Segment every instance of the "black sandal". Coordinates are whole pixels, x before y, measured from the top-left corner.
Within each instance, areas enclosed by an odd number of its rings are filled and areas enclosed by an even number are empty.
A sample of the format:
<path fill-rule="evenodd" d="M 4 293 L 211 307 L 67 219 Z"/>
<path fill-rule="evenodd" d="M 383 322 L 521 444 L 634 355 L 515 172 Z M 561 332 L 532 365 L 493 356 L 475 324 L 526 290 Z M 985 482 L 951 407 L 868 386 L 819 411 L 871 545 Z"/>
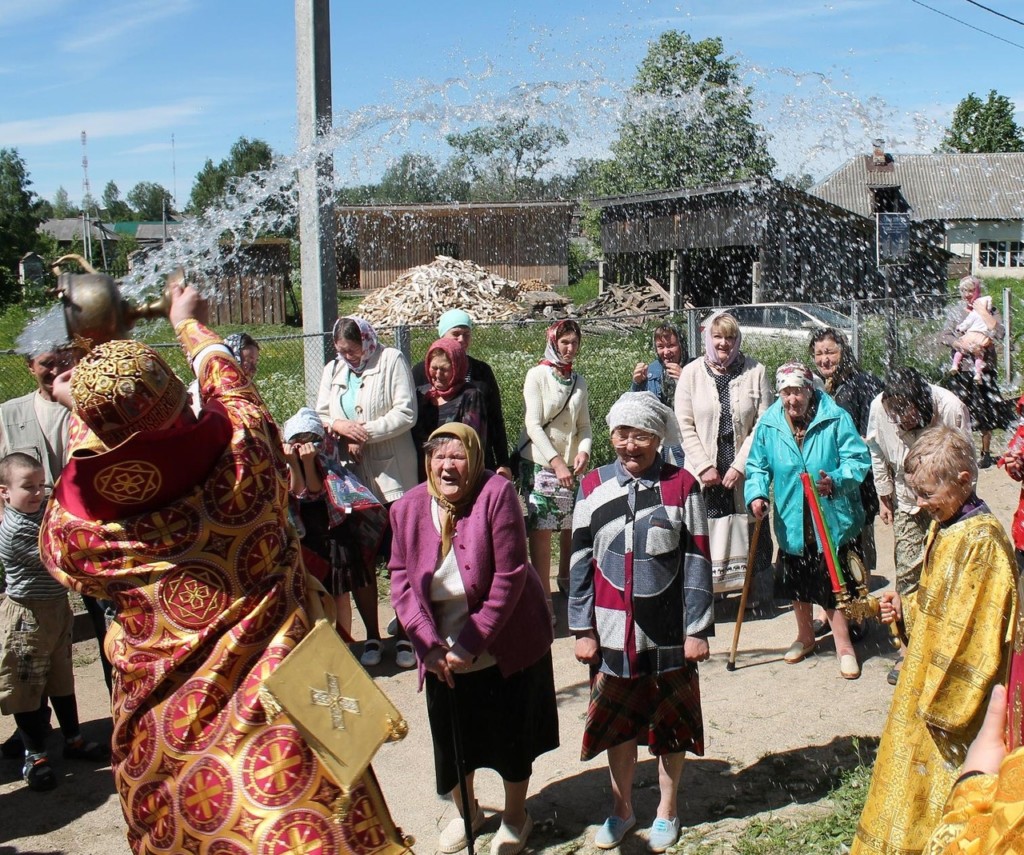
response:
<path fill-rule="evenodd" d="M 57 778 L 46 753 L 39 753 L 26 756 L 22 774 L 23 778 L 30 788 L 35 791 L 46 791 L 54 789 L 57 785 Z"/>

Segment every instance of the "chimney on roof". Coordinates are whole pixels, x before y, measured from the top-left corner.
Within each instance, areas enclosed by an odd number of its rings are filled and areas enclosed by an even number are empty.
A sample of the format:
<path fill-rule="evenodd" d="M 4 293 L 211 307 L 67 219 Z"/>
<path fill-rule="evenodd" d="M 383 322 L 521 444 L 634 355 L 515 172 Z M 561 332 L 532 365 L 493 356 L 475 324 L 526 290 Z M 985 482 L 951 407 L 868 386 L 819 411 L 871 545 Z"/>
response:
<path fill-rule="evenodd" d="M 885 141 L 881 138 L 877 138 L 873 140 L 872 162 L 874 166 L 884 166 L 887 161 L 884 145 Z"/>

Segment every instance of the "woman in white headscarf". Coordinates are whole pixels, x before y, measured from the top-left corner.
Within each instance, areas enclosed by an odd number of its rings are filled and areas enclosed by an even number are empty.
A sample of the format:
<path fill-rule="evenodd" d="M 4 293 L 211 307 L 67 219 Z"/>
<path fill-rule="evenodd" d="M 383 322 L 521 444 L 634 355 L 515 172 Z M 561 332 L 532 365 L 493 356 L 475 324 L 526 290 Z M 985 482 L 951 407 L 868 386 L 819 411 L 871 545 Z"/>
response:
<path fill-rule="evenodd" d="M 617 459 L 583 477 L 573 518 L 568 624 L 576 636 L 576 660 L 591 666 L 591 699 L 584 731 L 582 757 L 588 760 L 607 750 L 613 793 L 613 809 L 595 837 L 595 846 L 613 849 L 636 822 L 630 793 L 640 737 L 658 759 L 660 800 L 648 834 L 648 851 L 663 852 L 676 842 L 679 832 L 677 798 L 685 751 L 703 755 L 703 726 L 696 663 L 708 659 L 708 637 L 714 634 L 712 588 L 705 512 L 697 480 L 688 472 L 662 460 L 658 447 L 678 440 L 674 413 L 649 391 L 622 394 L 606 416 Z"/>
<path fill-rule="evenodd" d="M 700 481 L 709 519 L 713 579 L 716 593 L 742 588 L 752 522 L 747 516 L 743 493 L 744 470 L 755 424 L 775 399 L 764 365 L 741 352 L 742 336 L 737 322 L 732 315 L 722 311 L 711 318 L 704 329 L 705 357 L 691 362 L 681 370 L 675 397 L 675 412 L 679 422 L 686 467 Z M 754 602 L 766 598 L 771 605 L 771 539 L 763 535 L 759 540 L 755 565 Z"/>

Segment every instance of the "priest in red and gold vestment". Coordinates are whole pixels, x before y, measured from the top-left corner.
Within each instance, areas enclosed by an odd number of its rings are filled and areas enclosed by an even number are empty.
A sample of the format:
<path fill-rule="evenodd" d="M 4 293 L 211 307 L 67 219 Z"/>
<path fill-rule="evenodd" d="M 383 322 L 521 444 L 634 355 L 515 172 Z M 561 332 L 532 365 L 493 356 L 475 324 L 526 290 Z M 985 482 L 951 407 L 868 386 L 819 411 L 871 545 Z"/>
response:
<path fill-rule="evenodd" d="M 336 853 L 395 853 L 405 851 L 370 772 L 353 791 L 349 810 L 338 812 L 340 790 L 286 716 L 269 716 L 260 702 L 260 685 L 308 632 L 312 622 L 306 610 L 307 578 L 301 568 L 297 536 L 287 521 L 287 472 L 278 431 L 255 387 L 217 335 L 202 326 L 206 305 L 194 289 L 172 284 L 171 322 L 200 383 L 205 408 L 197 421 L 187 404 L 186 388 L 156 352 L 140 342 L 119 340 L 99 345 L 84 358 L 70 380 L 74 407 L 70 460 L 54 492 L 40 538 L 43 557 L 52 574 L 74 590 L 115 601 L 118 617 L 105 642 L 114 669 L 112 765 L 133 852 L 211 855 L 332 855 Z"/>

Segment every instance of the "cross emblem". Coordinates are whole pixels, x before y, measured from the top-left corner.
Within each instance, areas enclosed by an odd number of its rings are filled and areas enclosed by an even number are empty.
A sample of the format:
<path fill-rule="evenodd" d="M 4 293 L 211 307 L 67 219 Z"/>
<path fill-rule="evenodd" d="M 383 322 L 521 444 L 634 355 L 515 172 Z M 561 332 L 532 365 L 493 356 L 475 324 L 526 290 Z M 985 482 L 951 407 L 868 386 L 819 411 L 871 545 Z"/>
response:
<path fill-rule="evenodd" d="M 340 692 L 338 677 L 329 673 L 325 673 L 327 684 L 327 691 L 310 687 L 312 705 L 324 706 L 329 708 L 331 715 L 333 729 L 345 730 L 343 715 L 345 711 L 359 715 L 360 713 L 358 699 L 343 697 Z"/>

